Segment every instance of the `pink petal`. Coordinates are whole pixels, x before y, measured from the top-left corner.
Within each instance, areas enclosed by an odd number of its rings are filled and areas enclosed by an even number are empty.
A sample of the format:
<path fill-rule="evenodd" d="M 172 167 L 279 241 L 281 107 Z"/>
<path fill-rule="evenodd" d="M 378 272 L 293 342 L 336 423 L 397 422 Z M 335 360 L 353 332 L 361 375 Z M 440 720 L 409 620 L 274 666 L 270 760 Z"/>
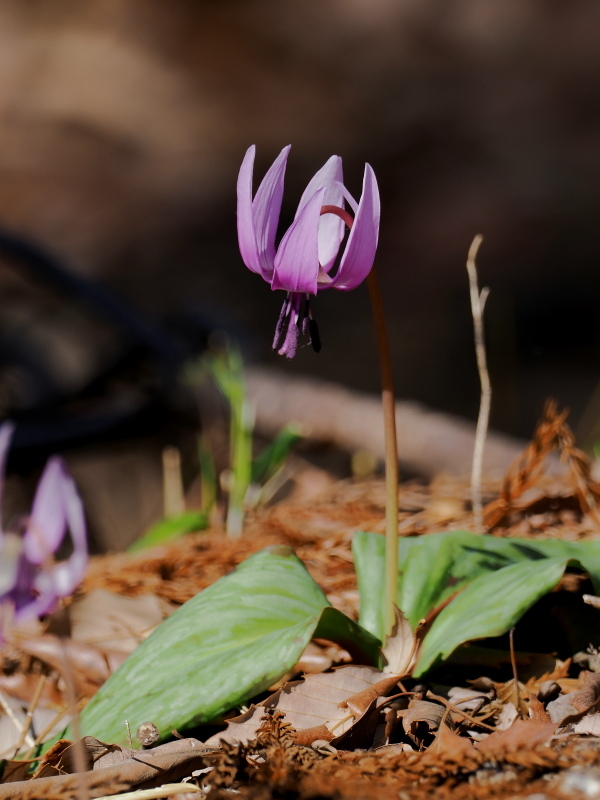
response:
<path fill-rule="evenodd" d="M 317 190 L 325 187 L 326 191 L 321 205 L 332 205 L 343 207 L 343 194 L 342 190 L 343 178 L 342 159 L 334 154 L 315 175 L 308 184 L 301 198 L 296 215 L 296 219 L 301 211 Z M 322 215 L 319 225 L 318 244 L 320 264 L 326 272 L 331 268 L 336 258 L 345 233 L 345 225 L 340 218 L 332 214 Z"/>
<path fill-rule="evenodd" d="M 281 242 L 275 258 L 275 266 L 271 289 L 283 289 L 290 292 L 317 294 L 317 278 L 319 271 L 318 237 L 320 216 L 320 210 L 323 204 L 323 199 L 326 189 L 322 188 L 308 201 L 292 225 L 285 234 Z"/>
<path fill-rule="evenodd" d="M 37 614 L 44 614 L 53 607 L 57 598 L 69 596 L 80 583 L 85 575 L 88 562 L 87 533 L 83 505 L 72 479 L 63 468 L 60 492 L 66 521 L 70 532 L 73 545 L 73 552 L 67 560 L 54 565 L 49 568 L 45 568 L 36 576 L 35 587 L 40 593 L 40 603 L 46 606 L 42 611 L 38 607 Z"/>
<path fill-rule="evenodd" d="M 63 482 L 66 478 L 66 473 L 62 460 L 57 457 L 52 457 L 48 462 L 39 481 L 33 503 L 31 513 L 23 540 L 24 551 L 28 560 L 35 564 L 43 564 L 58 548 L 65 534 L 67 523 L 64 505 L 63 490 Z"/>
<path fill-rule="evenodd" d="M 243 160 L 238 177 L 237 188 L 237 223 L 239 248 L 243 260 L 246 266 L 253 271 L 260 274 L 260 262 L 253 220 L 252 203 L 252 183 L 255 148 L 253 144 L 247 151 Z"/>
<path fill-rule="evenodd" d="M 378 240 L 380 213 L 380 201 L 376 178 L 371 167 L 367 164 L 365 169 L 362 193 L 355 218 L 340 265 L 339 271 L 330 285 L 339 290 L 350 290 L 356 288 L 367 276 L 373 266 Z"/>
<path fill-rule="evenodd" d="M 272 277 L 275 254 L 275 239 L 281 210 L 285 172 L 290 146 L 286 146 L 281 152 L 266 174 L 257 191 L 252 206 L 252 216 L 260 268 L 260 273 L 266 281 L 270 281 Z"/>

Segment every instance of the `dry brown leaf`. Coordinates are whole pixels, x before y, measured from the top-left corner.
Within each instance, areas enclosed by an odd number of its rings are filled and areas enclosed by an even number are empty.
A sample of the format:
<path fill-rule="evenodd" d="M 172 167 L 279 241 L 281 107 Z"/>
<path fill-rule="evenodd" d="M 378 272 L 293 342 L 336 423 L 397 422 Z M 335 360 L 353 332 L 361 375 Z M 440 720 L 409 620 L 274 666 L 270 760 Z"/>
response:
<path fill-rule="evenodd" d="M 47 751 L 34 775 L 34 778 L 41 778 L 59 774 L 73 774 L 81 764 L 85 764 L 87 770 L 92 770 L 100 763 L 104 755 L 117 751 L 121 754 L 121 758 L 106 762 L 102 766 L 110 766 L 133 756 L 137 751 L 116 745 L 107 744 L 91 736 L 87 736 L 77 742 L 71 742 L 67 740 L 61 740 Z"/>
<path fill-rule="evenodd" d="M 106 794 L 115 794 L 126 789 L 139 788 L 148 788 L 177 780 L 189 774 L 193 770 L 206 766 L 204 759 L 215 751 L 194 739 L 184 739 L 169 743 L 170 747 L 163 745 L 148 751 L 136 751 L 135 756 L 127 759 L 116 765 L 73 775 L 58 775 L 54 777 L 45 777 L 12 783 L 2 787 L 1 800 L 81 800 L 83 790 L 91 797 L 96 797 Z"/>
<path fill-rule="evenodd" d="M 536 694 L 531 694 L 529 698 L 529 704 L 530 718 L 534 720 L 546 722 L 550 722 L 552 721 L 548 713 L 539 699 Z"/>
<path fill-rule="evenodd" d="M 375 684 L 360 691 L 340 703 L 339 707 L 348 709 L 357 717 L 364 713 L 374 700 L 381 697 L 387 696 L 396 686 L 399 679 L 399 675 L 391 675 L 383 678 Z"/>
<path fill-rule="evenodd" d="M 519 717 L 519 715 L 516 706 L 511 702 L 507 702 L 502 706 L 496 722 L 496 730 L 501 731 L 509 729 Z"/>
<path fill-rule="evenodd" d="M 533 676 L 528 679 L 525 685 L 526 690 L 539 694 L 541 685 L 550 682 L 556 682 L 561 687 L 563 691 L 574 691 L 580 687 L 570 686 L 568 690 L 563 684 L 564 680 L 571 681 L 576 679 L 568 679 L 568 677 L 572 662 L 571 657 L 563 661 L 557 659 L 553 670 L 544 672 L 540 677 Z"/>
<path fill-rule="evenodd" d="M 476 745 L 478 751 L 486 756 L 493 758 L 500 758 L 507 753 L 512 753 L 524 748 L 530 750 L 552 738 L 557 726 L 555 723 L 529 719 L 525 720 L 517 719 L 510 728 L 503 731 L 496 731 Z"/>
<path fill-rule="evenodd" d="M 124 653 L 105 650 L 90 645 L 62 639 L 58 637 L 46 634 L 42 636 L 20 639 L 14 643 L 23 652 L 40 660 L 49 665 L 64 675 L 65 660 L 68 660 L 69 668 L 76 686 L 77 693 L 87 697 L 92 697 L 102 685 L 126 658 Z"/>
<path fill-rule="evenodd" d="M 487 690 L 478 690 L 474 688 L 458 687 L 453 687 L 448 690 L 448 699 L 451 704 L 460 710 L 475 714 L 492 701 L 495 697 L 495 690 L 492 684 L 492 688 Z"/>
<path fill-rule="evenodd" d="M 572 719 L 576 719 L 581 716 L 575 707 L 573 706 L 572 701 L 576 693 L 572 692 L 560 696 L 547 704 L 546 709 L 552 722 L 558 725 L 562 725 L 566 721 Z"/>
<path fill-rule="evenodd" d="M 497 700 L 504 705 L 511 703 L 515 708 L 518 715 L 522 718 L 527 718 L 529 714 L 529 708 L 527 702 L 529 698 L 529 691 L 525 685 L 519 681 L 512 679 L 504 683 L 496 683 L 495 685 Z"/>
<path fill-rule="evenodd" d="M 577 734 L 586 734 L 596 736 L 600 736 L 600 713 L 586 714 L 582 719 L 573 726 L 573 732 Z"/>
<path fill-rule="evenodd" d="M 418 725 L 423 722 L 430 731 L 437 731 L 443 718 L 446 713 L 446 724 L 450 724 L 445 706 L 426 700 L 415 700 L 410 703 L 408 708 L 397 712 L 398 716 L 402 718 L 405 732 L 414 734 Z"/>
<path fill-rule="evenodd" d="M 129 654 L 177 607 L 152 594 L 140 595 L 136 597 L 128 597 L 103 589 L 95 589 L 89 593 L 73 602 L 69 609 L 72 639 L 85 644 L 91 644 L 104 649 Z"/>
<path fill-rule="evenodd" d="M 473 744 L 469 739 L 460 736 L 456 733 L 447 725 L 442 725 L 438 731 L 434 741 L 427 750 L 428 753 L 443 754 L 445 758 L 452 759 L 456 761 L 462 761 L 466 758 L 471 758 L 475 753 Z"/>
<path fill-rule="evenodd" d="M 207 740 L 206 744 L 217 745 L 221 740 L 247 742 L 254 738 L 265 708 L 276 708 L 285 713 L 287 721 L 298 731 L 325 726 L 337 737 L 349 729 L 355 722 L 361 711 L 354 713 L 348 708 L 339 707 L 341 704 L 371 688 L 383 679 L 389 685 L 393 678 L 372 667 L 350 665 L 339 668 L 331 672 L 307 676 L 304 680 L 290 683 L 265 700 L 258 706 L 254 706 L 246 713 L 228 722 L 228 728 Z M 373 700 L 371 696 L 371 701 L 364 706 L 363 713 Z"/>
<path fill-rule="evenodd" d="M 417 661 L 423 637 L 419 635 L 419 628 L 414 632 L 402 611 L 394 605 L 395 619 L 391 633 L 387 638 L 382 651 L 387 663 L 384 669 L 384 673 L 395 675 L 399 679 L 410 676 Z"/>
<path fill-rule="evenodd" d="M 296 679 L 304 674 L 314 674 L 327 671 L 334 665 L 340 665 L 351 661 L 351 657 L 347 651 L 338 645 L 329 642 L 312 640 L 307 646 L 294 667 L 268 688 L 270 692 L 275 692 L 288 682 Z"/>
<path fill-rule="evenodd" d="M 586 713 L 600 702 L 600 674 L 590 672 L 585 676 L 584 683 L 581 689 L 574 694 L 571 702 L 578 713 Z"/>
<path fill-rule="evenodd" d="M 33 762 L 30 760 L 8 760 L 5 764 L 2 773 L 1 783 L 3 784 L 26 780 L 30 768 Z"/>
<path fill-rule="evenodd" d="M 21 701 L 26 705 L 28 705 L 38 685 L 40 679 L 40 675 L 18 672 L 11 675 L 0 675 L 0 690 L 6 694 Z M 63 694 L 58 689 L 54 680 L 48 679 L 45 683 L 38 704 L 39 707 L 51 707 L 55 708 L 65 703 L 64 702 Z"/>

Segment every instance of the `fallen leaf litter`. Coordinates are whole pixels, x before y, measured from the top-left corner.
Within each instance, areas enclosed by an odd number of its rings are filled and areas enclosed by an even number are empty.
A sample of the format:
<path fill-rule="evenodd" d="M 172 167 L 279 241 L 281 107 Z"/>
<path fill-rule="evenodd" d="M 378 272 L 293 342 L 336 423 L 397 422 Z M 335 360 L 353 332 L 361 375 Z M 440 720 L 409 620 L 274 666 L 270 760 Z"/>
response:
<path fill-rule="evenodd" d="M 439 798 L 563 798 L 577 791 L 587 797 L 600 797 L 600 680 L 593 652 L 578 654 L 580 674 L 567 662 L 545 660 L 552 668 L 501 683 L 486 678 L 444 690 L 401 681 L 413 661 L 413 642 L 397 645 L 395 657 L 403 663 L 396 676 L 353 664 L 328 673 L 331 664 L 347 662 L 347 654 L 336 651 L 321 659 L 326 643 L 313 656 L 320 665 L 305 680 L 288 683 L 204 743 L 185 738 L 144 751 L 128 751 L 85 738 L 82 744 L 93 770 L 72 775 L 73 761 L 65 757 L 69 747 L 49 752 L 34 781 L 25 779 L 22 762 L 7 761 L 0 798 L 65 798 L 98 797 L 187 779 L 193 796 L 230 797 L 232 791 L 248 798 L 366 798 L 392 795 L 403 800 L 421 800 L 433 793 Z M 110 626 L 105 635 L 115 651 L 120 637 L 143 638 L 172 605 L 182 603 L 232 569 L 253 552 L 274 543 L 291 545 L 334 605 L 357 618 L 357 594 L 350 545 L 355 530 L 383 530 L 384 487 L 378 482 L 345 482 L 335 486 L 329 496 L 313 504 L 283 503 L 251 515 L 244 538 L 233 543 L 217 532 L 193 535 L 138 556 L 110 555 L 94 560 L 79 596 L 84 601 L 100 589 L 128 598 L 151 596 L 163 603 L 158 613 L 120 633 Z M 520 463 L 510 470 L 502 488 L 487 485 L 486 519 L 495 526 L 494 535 L 586 539 L 597 534 L 596 500 L 600 495 L 584 456 L 575 448 L 563 416 L 548 405 L 542 424 Z M 469 527 L 468 486 L 442 477 L 428 486 L 413 484 L 402 488 L 400 531 L 413 535 Z M 41 683 L 39 706 L 55 706 L 63 691 L 50 637 L 42 635 L 12 645 L 4 654 L 3 694 L 23 700 Z M 558 446 L 568 468 L 565 477 L 544 477 L 541 462 Z M 86 663 L 79 666 L 79 695 L 90 697 L 103 674 Z M 78 645 L 104 660 L 104 672 L 115 668 L 102 641 L 90 642 L 70 642 L 75 665 Z M 317 712 L 308 717 L 302 697 L 310 686 L 321 687 L 312 698 Z M 341 699 L 331 694 L 336 685 L 347 686 Z M 333 704 L 327 711 L 319 702 L 320 696 Z M 359 684 L 346 684 L 352 674 L 359 677 Z"/>

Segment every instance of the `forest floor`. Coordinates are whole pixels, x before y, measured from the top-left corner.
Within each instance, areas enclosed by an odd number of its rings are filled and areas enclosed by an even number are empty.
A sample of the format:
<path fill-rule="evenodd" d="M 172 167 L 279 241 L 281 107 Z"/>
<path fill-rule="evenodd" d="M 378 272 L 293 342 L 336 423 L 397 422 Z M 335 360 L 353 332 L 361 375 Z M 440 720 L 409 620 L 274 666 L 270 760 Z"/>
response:
<path fill-rule="evenodd" d="M 415 800 L 430 798 L 532 798 L 600 797 L 600 669 L 591 651 L 587 660 L 553 639 L 554 625 L 546 606 L 531 624 L 546 629 L 536 652 L 512 652 L 495 664 L 464 656 L 437 671 L 433 682 L 424 685 L 408 678 L 400 683 L 405 703 L 382 703 L 377 722 L 354 740 L 303 742 L 281 712 L 266 709 L 251 738 L 240 744 L 228 739 L 220 747 L 202 745 L 219 729 L 185 731 L 198 739 L 181 739 L 144 751 L 143 764 L 162 758 L 160 778 L 139 772 L 139 755 L 120 747 L 120 760 L 107 762 L 99 743 L 85 742 L 91 778 L 82 782 L 76 758 L 65 758 L 65 743 L 49 753 L 32 781 L 16 761 L 7 760 L 0 788 L 0 798 L 73 798 L 117 796 L 121 792 L 187 780 L 187 789 L 177 797 L 222 797 L 354 800 L 387 797 Z M 302 489 L 303 475 L 298 473 L 296 494 L 270 507 L 250 512 L 243 537 L 231 540 L 217 527 L 138 554 L 110 554 L 93 558 L 85 581 L 73 603 L 74 607 L 103 590 L 122 598 L 154 598 L 165 615 L 228 573 L 251 554 L 272 544 L 291 546 L 335 607 L 357 620 L 359 600 L 351 546 L 356 531 L 383 532 L 385 499 L 382 480 L 324 480 L 318 491 Z M 576 450 L 562 419 L 554 418 L 553 428 L 539 429 L 519 465 L 512 468 L 504 482 L 484 485 L 488 526 L 493 536 L 585 541 L 600 535 L 595 503 L 597 488 L 585 458 Z M 115 665 L 110 659 L 120 648 L 99 643 L 96 610 L 80 612 L 69 681 L 51 647 L 53 629 L 40 630 L 4 646 L 0 690 L 4 698 L 27 705 L 35 691 L 39 707 L 57 708 L 75 688 L 79 699 L 89 699 Z M 468 482 L 442 476 L 428 484 L 413 482 L 401 486 L 399 532 L 405 536 L 425 536 L 443 531 L 473 529 Z M 346 651 L 318 640 L 283 681 L 307 672 L 315 676 L 352 660 Z M 590 589 L 585 575 L 567 573 L 553 594 L 555 608 L 585 608 L 580 595 Z M 544 458 L 557 446 L 566 465 L 563 476 L 544 477 Z M 103 666 L 93 663 L 90 630 L 95 632 Z M 571 703 L 566 711 L 550 707 L 562 697 Z M 308 468 L 304 477 L 313 481 L 315 471 Z"/>

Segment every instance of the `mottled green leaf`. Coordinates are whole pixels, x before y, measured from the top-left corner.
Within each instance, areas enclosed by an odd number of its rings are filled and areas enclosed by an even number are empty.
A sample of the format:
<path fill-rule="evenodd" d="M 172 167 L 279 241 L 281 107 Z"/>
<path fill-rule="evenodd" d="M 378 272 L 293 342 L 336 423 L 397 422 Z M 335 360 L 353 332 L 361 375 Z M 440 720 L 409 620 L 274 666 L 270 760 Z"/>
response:
<path fill-rule="evenodd" d="M 91 735 L 108 742 L 126 742 L 125 719 L 134 731 L 141 722 L 152 721 L 164 737 L 174 729 L 183 730 L 193 725 L 208 722 L 267 688 L 291 669 L 314 634 L 343 642 L 353 640 L 361 647 L 366 661 L 376 661 L 379 643 L 340 612 L 333 609 L 302 563 L 288 547 L 274 546 L 256 553 L 234 571 L 194 597 L 163 622 L 136 650 L 103 686 L 81 713 L 80 721 L 81 735 Z"/>
<path fill-rule="evenodd" d="M 509 630 L 534 603 L 554 588 L 561 578 L 567 563 L 566 559 L 558 557 L 533 561 L 525 561 L 505 567 L 491 574 L 480 575 L 443 609 L 435 620 L 425 639 L 419 660 L 414 672 L 415 677 L 422 675 L 438 661 L 447 658 L 459 645 L 471 640 L 500 635 Z"/>

